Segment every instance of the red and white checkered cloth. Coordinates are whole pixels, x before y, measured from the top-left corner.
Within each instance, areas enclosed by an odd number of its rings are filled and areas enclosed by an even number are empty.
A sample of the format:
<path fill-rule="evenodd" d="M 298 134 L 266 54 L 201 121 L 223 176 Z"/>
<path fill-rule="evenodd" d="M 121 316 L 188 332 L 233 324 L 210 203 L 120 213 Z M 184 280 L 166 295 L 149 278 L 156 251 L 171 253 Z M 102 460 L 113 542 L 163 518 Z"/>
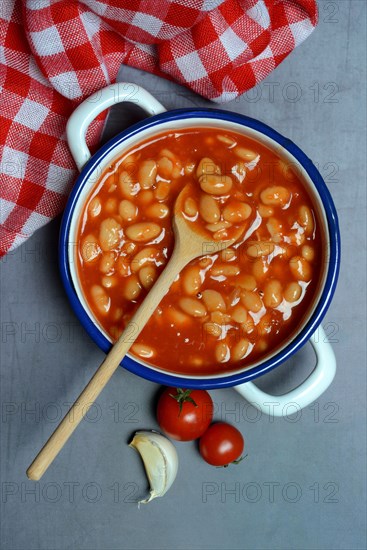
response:
<path fill-rule="evenodd" d="M 233 99 L 262 80 L 299 44 L 311 33 L 317 22 L 316 0 L 29 0 L 3 0 L 0 7 L 0 201 L 0 255 L 4 254 L 18 245 L 62 210 L 76 174 L 76 170 L 65 140 L 65 126 L 70 113 L 83 98 L 114 81 L 121 64 L 127 64 L 179 82 L 205 97 L 219 103 Z M 102 117 L 91 125 L 88 141 L 96 146 L 104 122 Z"/>

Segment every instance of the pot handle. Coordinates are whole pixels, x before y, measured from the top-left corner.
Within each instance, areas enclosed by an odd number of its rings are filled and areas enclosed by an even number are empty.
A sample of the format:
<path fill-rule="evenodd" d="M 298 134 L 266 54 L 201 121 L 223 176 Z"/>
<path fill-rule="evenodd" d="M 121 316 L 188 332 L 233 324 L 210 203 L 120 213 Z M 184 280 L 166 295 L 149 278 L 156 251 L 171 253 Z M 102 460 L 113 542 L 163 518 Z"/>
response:
<path fill-rule="evenodd" d="M 77 107 L 69 118 L 66 128 L 67 141 L 72 155 L 80 171 L 90 158 L 91 154 L 85 140 L 87 129 L 91 122 L 102 112 L 111 106 L 118 103 L 125 102 L 135 103 L 141 107 L 150 115 L 154 115 L 167 110 L 147 91 L 136 84 L 130 83 L 119 82 L 104 88 L 96 92 L 90 96 Z"/>
<path fill-rule="evenodd" d="M 324 393 L 333 380 L 336 370 L 336 361 L 334 352 L 330 343 L 327 338 L 321 324 L 310 339 L 312 345 L 316 354 L 317 363 L 313 371 L 304 382 L 294 389 L 287 393 L 279 396 L 274 396 L 266 393 L 261 390 L 252 382 L 248 382 L 234 387 L 242 396 L 263 413 L 278 417 L 290 415 L 289 408 L 293 408 L 292 412 L 296 412 L 301 409 L 309 405 Z"/>

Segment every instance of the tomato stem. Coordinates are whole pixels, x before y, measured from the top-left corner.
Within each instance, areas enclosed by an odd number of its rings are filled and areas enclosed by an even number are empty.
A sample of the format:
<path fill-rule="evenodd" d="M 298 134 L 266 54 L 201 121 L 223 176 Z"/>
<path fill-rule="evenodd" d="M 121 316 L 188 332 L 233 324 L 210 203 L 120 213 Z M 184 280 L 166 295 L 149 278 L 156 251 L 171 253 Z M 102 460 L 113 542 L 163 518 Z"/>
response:
<path fill-rule="evenodd" d="M 193 404 L 196 408 L 198 406 L 197 404 L 190 395 L 192 390 L 191 389 L 187 389 L 185 390 L 181 388 L 176 388 L 177 392 L 176 395 L 174 395 L 170 393 L 169 396 L 176 400 L 179 406 L 179 413 L 178 415 L 179 417 L 182 411 L 183 405 L 185 402 L 189 402 Z"/>
<path fill-rule="evenodd" d="M 234 464 L 238 465 L 244 459 L 248 457 L 248 454 L 244 455 L 239 458 L 235 460 L 234 460 L 228 464 L 226 464 L 222 466 L 217 466 L 217 468 L 228 468 L 230 464 Z"/>
<path fill-rule="evenodd" d="M 244 455 L 237 459 L 233 461 L 232 460 L 232 464 L 238 464 L 243 461 L 246 457 L 247 459 L 248 454 L 247 454 L 245 455 Z"/>

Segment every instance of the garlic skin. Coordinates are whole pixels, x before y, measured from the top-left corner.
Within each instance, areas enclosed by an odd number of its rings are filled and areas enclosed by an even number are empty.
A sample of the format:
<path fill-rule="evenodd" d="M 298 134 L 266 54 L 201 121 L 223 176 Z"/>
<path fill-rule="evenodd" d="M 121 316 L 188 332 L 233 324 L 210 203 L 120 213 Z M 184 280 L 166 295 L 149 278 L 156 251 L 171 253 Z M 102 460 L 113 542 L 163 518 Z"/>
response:
<path fill-rule="evenodd" d="M 176 477 L 178 468 L 178 458 L 176 450 L 173 444 L 165 437 L 154 431 L 138 431 L 135 434 L 129 446 L 135 449 L 141 456 L 150 485 L 150 495 L 146 499 L 139 501 L 139 504 L 145 504 L 158 497 L 162 497 L 172 485 Z"/>

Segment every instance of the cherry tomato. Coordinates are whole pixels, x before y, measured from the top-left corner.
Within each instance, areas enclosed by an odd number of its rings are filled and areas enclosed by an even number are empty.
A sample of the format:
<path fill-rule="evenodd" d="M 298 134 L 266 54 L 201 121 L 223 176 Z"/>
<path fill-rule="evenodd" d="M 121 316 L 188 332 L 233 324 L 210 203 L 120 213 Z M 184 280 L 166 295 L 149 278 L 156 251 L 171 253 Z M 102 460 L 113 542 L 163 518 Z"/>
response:
<path fill-rule="evenodd" d="M 164 390 L 159 399 L 157 409 L 157 420 L 163 432 L 175 440 L 186 441 L 197 439 L 204 433 L 212 421 L 213 415 L 213 403 L 209 393 L 203 390 L 185 390 L 178 388 L 169 387 Z"/>
<path fill-rule="evenodd" d="M 214 466 L 226 466 L 231 463 L 237 461 L 241 456 L 244 449 L 244 440 L 240 432 L 235 427 L 223 422 L 219 422 L 211 425 L 208 429 L 202 436 L 199 444 L 200 454 L 206 462 Z"/>

